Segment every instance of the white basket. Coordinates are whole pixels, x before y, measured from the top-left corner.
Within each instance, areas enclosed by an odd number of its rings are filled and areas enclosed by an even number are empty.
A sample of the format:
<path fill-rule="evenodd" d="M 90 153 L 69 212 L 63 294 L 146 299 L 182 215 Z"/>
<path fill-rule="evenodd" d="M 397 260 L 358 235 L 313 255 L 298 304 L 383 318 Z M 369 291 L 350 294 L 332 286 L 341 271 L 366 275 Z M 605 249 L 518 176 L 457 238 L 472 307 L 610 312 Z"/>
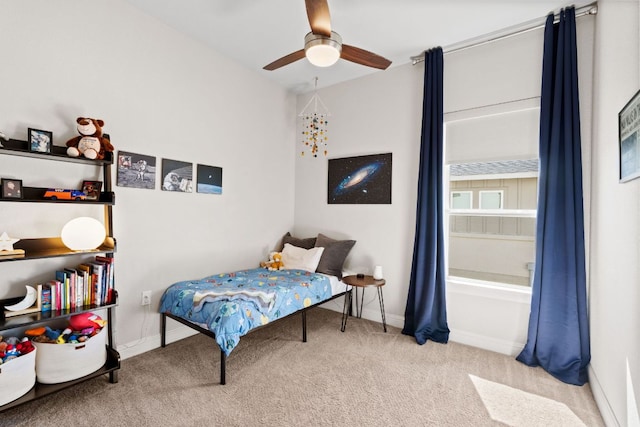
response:
<path fill-rule="evenodd" d="M 35 363 L 37 348 L 29 353 L 18 357 L 0 365 L 0 406 L 4 405 L 17 399 L 27 393 L 34 386 L 36 379 Z"/>
<path fill-rule="evenodd" d="M 33 343 L 39 350 L 36 358 L 35 369 L 38 382 L 45 384 L 54 384 L 73 380 L 89 374 L 99 369 L 105 364 L 107 357 L 106 344 L 107 328 L 105 325 L 99 333 L 82 343 L 73 344 Z"/>

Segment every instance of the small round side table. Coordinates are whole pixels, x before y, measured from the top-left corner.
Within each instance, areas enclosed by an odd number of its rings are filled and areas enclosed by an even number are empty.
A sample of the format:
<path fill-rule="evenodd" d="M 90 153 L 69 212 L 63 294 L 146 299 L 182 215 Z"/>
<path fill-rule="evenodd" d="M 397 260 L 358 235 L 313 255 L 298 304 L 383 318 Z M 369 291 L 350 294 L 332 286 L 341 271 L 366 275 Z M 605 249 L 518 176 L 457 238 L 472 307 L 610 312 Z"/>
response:
<path fill-rule="evenodd" d="M 345 284 L 352 286 L 356 292 L 356 317 L 361 318 L 364 298 L 364 292 L 367 287 L 376 287 L 377 289 L 384 332 L 387 332 L 386 321 L 382 288 L 386 282 L 384 279 L 375 279 L 370 275 L 366 275 L 359 277 L 356 275 L 350 275 L 342 278 L 342 280 Z M 351 289 L 345 297 L 345 302 L 343 310 L 343 315 L 341 331 L 344 332 L 346 326 L 347 320 L 352 303 L 352 293 Z M 362 294 L 360 300 L 360 305 L 358 308 L 358 288 L 362 288 Z"/>

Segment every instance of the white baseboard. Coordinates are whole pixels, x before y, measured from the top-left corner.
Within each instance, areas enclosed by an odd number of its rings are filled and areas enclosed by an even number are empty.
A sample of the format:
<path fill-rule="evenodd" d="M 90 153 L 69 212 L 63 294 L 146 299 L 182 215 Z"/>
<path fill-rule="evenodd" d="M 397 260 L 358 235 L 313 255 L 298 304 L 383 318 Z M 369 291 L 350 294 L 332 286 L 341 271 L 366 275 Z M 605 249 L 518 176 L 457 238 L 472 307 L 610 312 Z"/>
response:
<path fill-rule="evenodd" d="M 161 337 L 160 333 L 155 335 L 146 337 L 142 339 L 132 342 L 117 346 L 117 349 L 120 354 L 122 360 L 145 353 L 145 352 L 161 347 Z M 167 331 L 166 342 L 168 344 L 197 334 L 198 332 L 184 325 L 178 325 L 178 327 Z"/>
<path fill-rule="evenodd" d="M 589 383 L 595 401 L 606 426 L 611 427 L 621 427 L 611 407 L 594 370 L 591 364 L 588 367 Z"/>
<path fill-rule="evenodd" d="M 135 341 L 123 344 L 117 346 L 117 349 L 120 354 L 122 360 L 142 354 L 146 352 L 161 347 L 161 334 L 156 334 Z M 192 336 L 198 333 L 198 332 L 184 325 L 178 324 L 176 328 L 167 331 L 167 344 Z M 382 323 L 380 311 L 372 309 L 364 309 L 362 317 L 377 322 Z M 404 324 L 404 317 L 395 315 L 386 315 L 386 321 L 388 325 L 402 328 Z M 322 305 L 321 307 L 342 313 L 343 307 L 342 298 L 338 302 L 334 301 L 330 301 Z"/>
<path fill-rule="evenodd" d="M 521 352 L 524 347 L 525 343 L 518 343 L 511 341 L 498 339 L 460 330 L 452 329 L 449 336 L 450 341 L 475 347 L 515 357 Z"/>
<path fill-rule="evenodd" d="M 460 330 L 452 329 L 450 335 L 450 341 L 472 346 L 495 352 L 516 357 L 524 347 L 525 343 L 520 343 L 504 340 L 489 337 Z M 370 308 L 363 308 L 362 314 L 362 318 L 376 322 L 382 323 L 380 309 Z M 393 326 L 402 329 L 404 326 L 404 316 L 389 314 L 385 314 L 387 325 Z M 338 307 L 337 305 L 326 304 L 321 307 L 335 311 L 342 312 L 342 304 Z"/>
<path fill-rule="evenodd" d="M 517 356 L 524 346 L 524 343 L 518 343 L 489 337 L 460 330 L 451 329 L 450 338 L 451 341 L 484 349 L 508 355 Z M 159 333 L 136 341 L 119 345 L 117 348 L 123 360 L 160 347 L 161 343 L 161 338 Z M 183 339 L 196 334 L 196 331 L 183 325 L 178 324 L 176 328 L 167 331 L 167 343 L 169 343 Z M 364 307 L 361 317 L 371 321 L 382 323 L 380 309 Z M 389 314 L 385 314 L 387 325 L 399 328 L 404 328 L 404 317 L 399 315 Z M 320 306 L 324 308 L 342 313 L 343 305 L 341 299 L 340 302 L 330 301 Z"/>
<path fill-rule="evenodd" d="M 363 308 L 362 313 L 362 318 L 376 322 L 381 323 L 382 325 L 382 320 L 380 310 L 372 309 L 374 308 L 369 309 Z M 393 326 L 402 329 L 404 326 L 404 316 L 400 316 L 391 314 L 385 314 L 385 318 L 387 325 Z"/>
<path fill-rule="evenodd" d="M 368 308 L 364 307 L 362 311 L 362 318 L 376 322 L 382 324 L 381 312 L 380 312 L 379 308 Z M 385 314 L 385 318 L 387 325 L 388 325 L 403 329 L 404 325 L 404 318 L 405 317 L 391 314 Z M 343 300 L 339 299 L 340 303 L 336 304 L 331 301 L 320 306 L 320 307 L 335 311 L 342 313 L 343 311 Z M 353 314 L 355 315 L 355 311 Z"/>

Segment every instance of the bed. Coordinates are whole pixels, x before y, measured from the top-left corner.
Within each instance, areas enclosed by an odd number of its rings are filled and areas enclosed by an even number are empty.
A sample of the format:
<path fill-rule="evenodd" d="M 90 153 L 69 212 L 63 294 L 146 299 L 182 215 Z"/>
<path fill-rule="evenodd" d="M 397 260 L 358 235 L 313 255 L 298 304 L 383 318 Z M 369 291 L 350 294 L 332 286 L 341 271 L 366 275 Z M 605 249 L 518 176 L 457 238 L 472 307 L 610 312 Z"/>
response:
<path fill-rule="evenodd" d="M 339 272 L 327 264 L 321 264 L 322 254 L 333 258 L 339 242 L 350 242 L 349 250 L 356 241 L 336 241 L 331 238 L 329 242 L 320 240 L 326 246 L 307 249 L 285 243 L 282 254 L 286 269 L 273 271 L 262 268 L 257 268 L 212 275 L 196 280 L 180 281 L 168 287 L 163 294 L 160 305 L 161 321 L 161 346 L 166 347 L 166 334 L 167 318 L 177 321 L 214 339 L 220 348 L 220 384 L 226 384 L 226 359 L 238 344 L 241 337 L 250 332 L 284 318 L 300 313 L 302 318 L 302 341 L 307 342 L 306 317 L 307 310 L 351 292 L 350 287 L 341 281 L 341 269 L 348 249 L 332 267 L 340 266 Z M 349 310 L 344 306 L 341 329 L 343 330 Z M 346 305 L 352 298 L 345 298 Z M 297 239 L 294 243 L 301 244 Z"/>

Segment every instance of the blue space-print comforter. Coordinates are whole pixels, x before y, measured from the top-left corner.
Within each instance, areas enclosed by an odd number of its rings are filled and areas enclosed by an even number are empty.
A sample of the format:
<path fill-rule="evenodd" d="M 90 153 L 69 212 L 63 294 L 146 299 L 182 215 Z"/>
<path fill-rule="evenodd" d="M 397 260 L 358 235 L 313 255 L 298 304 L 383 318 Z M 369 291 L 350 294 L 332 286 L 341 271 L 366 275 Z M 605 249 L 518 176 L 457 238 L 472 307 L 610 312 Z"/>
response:
<path fill-rule="evenodd" d="M 184 281 L 173 284 L 166 290 L 161 299 L 160 312 L 172 314 L 197 324 L 215 333 L 217 343 L 224 352 L 228 356 L 238 343 L 240 338 L 252 329 L 288 315 L 298 310 L 315 304 L 330 298 L 332 294 L 330 282 L 327 276 L 302 270 L 289 270 L 269 271 L 263 268 L 257 268 L 230 273 L 213 275 L 200 280 Z"/>

